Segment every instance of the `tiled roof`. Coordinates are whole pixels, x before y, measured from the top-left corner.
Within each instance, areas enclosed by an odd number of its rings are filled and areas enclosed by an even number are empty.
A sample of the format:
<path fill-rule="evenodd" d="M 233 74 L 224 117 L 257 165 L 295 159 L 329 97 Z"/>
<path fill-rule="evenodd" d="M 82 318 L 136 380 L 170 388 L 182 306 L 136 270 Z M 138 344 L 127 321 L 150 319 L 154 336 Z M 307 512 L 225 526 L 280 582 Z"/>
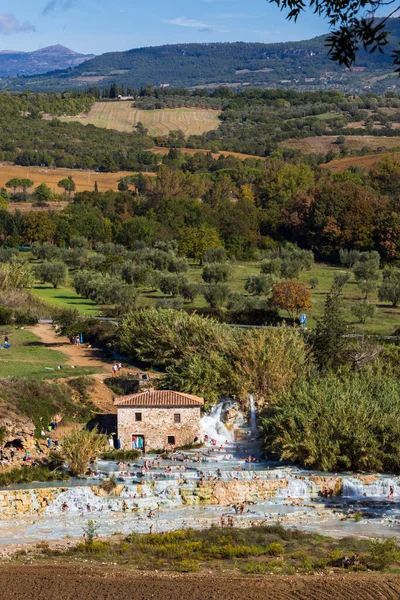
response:
<path fill-rule="evenodd" d="M 167 390 L 151 390 L 129 395 L 116 397 L 114 404 L 119 407 L 129 406 L 136 407 L 194 407 L 203 406 L 204 402 L 202 398 L 193 395 Z"/>

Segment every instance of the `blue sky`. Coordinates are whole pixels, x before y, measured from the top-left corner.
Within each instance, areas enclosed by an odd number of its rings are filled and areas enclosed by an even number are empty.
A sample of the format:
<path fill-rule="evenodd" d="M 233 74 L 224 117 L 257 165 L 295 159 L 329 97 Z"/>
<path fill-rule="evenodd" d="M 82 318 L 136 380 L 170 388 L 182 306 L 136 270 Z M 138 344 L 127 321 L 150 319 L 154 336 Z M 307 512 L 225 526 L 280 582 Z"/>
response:
<path fill-rule="evenodd" d="M 0 50 L 34 50 L 48 45 L 61 44 L 80 52 L 100 54 L 104 52 L 145 46 L 184 42 L 245 41 L 273 42 L 305 39 L 327 32 L 327 27 L 322 20 L 311 14 L 303 15 L 296 25 L 287 21 L 277 7 L 264 0 L 17 0 L 13 2 L 0 1 Z"/>

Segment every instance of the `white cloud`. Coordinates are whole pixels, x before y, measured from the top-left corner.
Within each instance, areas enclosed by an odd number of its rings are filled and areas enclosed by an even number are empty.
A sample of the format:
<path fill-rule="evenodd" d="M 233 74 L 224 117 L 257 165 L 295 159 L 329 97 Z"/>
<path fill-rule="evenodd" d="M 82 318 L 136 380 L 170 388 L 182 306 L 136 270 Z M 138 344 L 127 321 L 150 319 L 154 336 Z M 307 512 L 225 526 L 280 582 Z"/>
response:
<path fill-rule="evenodd" d="M 211 31 L 212 29 L 210 25 L 195 19 L 190 19 L 183 17 L 180 17 L 168 20 L 163 21 L 168 24 L 182 27 L 191 28 L 197 29 L 201 31 Z"/>
<path fill-rule="evenodd" d="M 22 32 L 35 31 L 35 27 L 29 22 L 19 22 L 14 15 L 7 13 L 0 13 L 0 34 L 7 35 L 18 33 Z"/>

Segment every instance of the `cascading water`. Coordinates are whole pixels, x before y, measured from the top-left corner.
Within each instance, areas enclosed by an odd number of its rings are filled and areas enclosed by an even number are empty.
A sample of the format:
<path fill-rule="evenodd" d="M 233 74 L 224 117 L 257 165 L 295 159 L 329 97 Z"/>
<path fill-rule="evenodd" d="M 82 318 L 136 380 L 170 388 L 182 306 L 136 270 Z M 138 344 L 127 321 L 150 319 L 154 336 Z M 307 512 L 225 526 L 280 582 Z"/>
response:
<path fill-rule="evenodd" d="M 343 477 L 343 481 L 342 496 L 347 497 L 356 497 L 379 498 L 388 497 L 392 487 L 393 493 L 393 497 L 400 497 L 400 485 L 399 480 L 388 477 L 380 477 L 374 481 L 367 484 L 355 477 Z"/>
<path fill-rule="evenodd" d="M 257 426 L 257 417 L 254 397 L 251 393 L 250 398 L 250 426 L 251 434 L 253 435 L 257 434 L 258 429 Z"/>
<path fill-rule="evenodd" d="M 234 431 L 228 430 L 222 419 L 224 413 L 226 409 L 227 402 L 229 402 L 230 407 L 233 401 L 223 401 L 212 407 L 211 412 L 203 417 L 201 420 L 201 424 L 203 436 L 207 435 L 211 439 L 215 439 L 218 443 L 233 442 L 234 440 Z"/>

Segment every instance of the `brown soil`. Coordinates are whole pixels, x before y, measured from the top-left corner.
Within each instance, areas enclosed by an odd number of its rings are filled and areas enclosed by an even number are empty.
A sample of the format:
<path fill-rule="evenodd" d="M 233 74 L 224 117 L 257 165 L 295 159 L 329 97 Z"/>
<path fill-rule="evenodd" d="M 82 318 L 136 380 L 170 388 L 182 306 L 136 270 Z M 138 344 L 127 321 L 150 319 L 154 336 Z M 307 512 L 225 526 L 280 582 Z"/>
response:
<path fill-rule="evenodd" d="M 212 156 L 215 160 L 221 156 L 233 156 L 242 160 L 249 158 L 254 158 L 258 160 L 264 161 L 268 160 L 264 157 L 252 155 L 235 152 L 227 151 L 220 151 L 216 152 L 212 152 Z M 207 154 L 211 151 L 208 149 L 201 149 L 181 148 L 177 149 L 183 154 L 190 155 L 194 155 L 197 153 Z M 167 155 L 171 148 L 163 147 L 155 147 L 150 149 L 151 152 L 158 154 Z"/>
<path fill-rule="evenodd" d="M 113 362 L 106 353 L 101 350 L 87 347 L 86 345 L 78 346 L 71 344 L 67 338 L 57 336 L 54 327 L 48 324 L 38 324 L 32 330 L 48 348 L 63 352 L 68 358 L 69 365 L 84 367 L 93 367 L 101 370 L 101 372 L 92 376 L 94 383 L 90 395 L 92 400 L 102 413 L 117 413 L 113 403 L 113 394 L 109 388 L 103 383 L 104 377 L 110 377 L 112 373 L 111 369 Z M 129 371 L 129 369 L 122 369 L 122 373 Z"/>
<path fill-rule="evenodd" d="M 266 600 L 285 600 L 289 599 L 306 600 L 352 600 L 377 599 L 381 600 L 398 599 L 400 595 L 400 576 L 384 574 L 351 574 L 296 576 L 252 576 L 220 575 L 207 573 L 193 574 L 159 573 L 140 572 L 108 566 L 57 565 L 53 564 L 44 565 L 9 565 L 0 567 L 0 587 L 2 600 L 40 600 L 44 598 L 54 598 L 58 600 L 151 600 L 235 600 L 239 599 Z"/>

